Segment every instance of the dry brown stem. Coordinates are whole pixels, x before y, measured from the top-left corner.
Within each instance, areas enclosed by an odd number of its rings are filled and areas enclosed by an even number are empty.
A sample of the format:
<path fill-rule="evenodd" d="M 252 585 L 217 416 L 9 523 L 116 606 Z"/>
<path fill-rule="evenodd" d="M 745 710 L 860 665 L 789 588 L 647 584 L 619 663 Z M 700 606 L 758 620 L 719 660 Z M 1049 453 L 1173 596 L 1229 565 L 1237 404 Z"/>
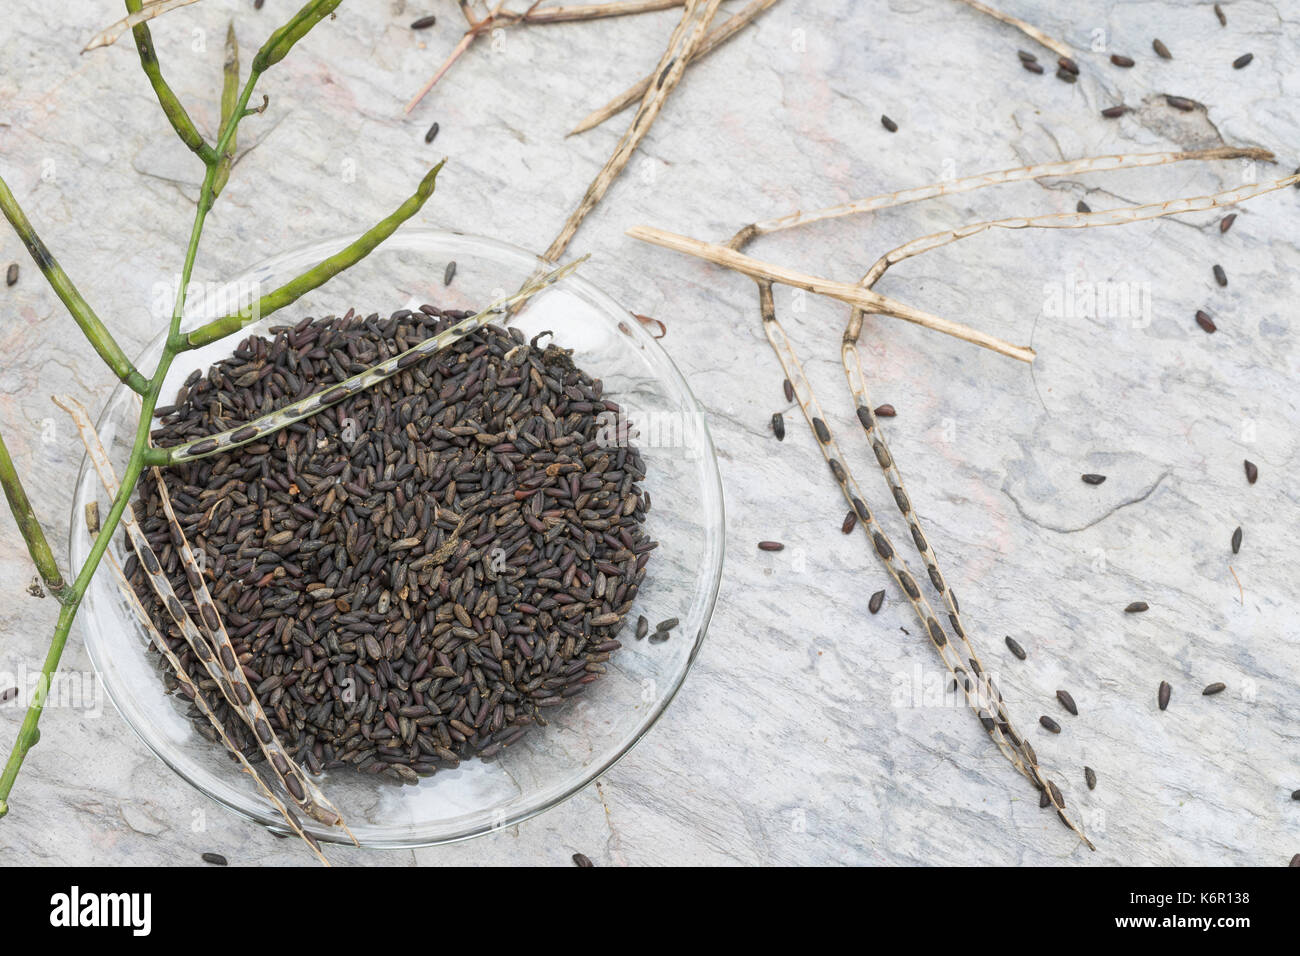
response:
<path fill-rule="evenodd" d="M 959 0 L 968 6 L 991 17 L 1014 27 L 1043 46 L 1051 50 L 1059 56 L 1068 57 L 1073 57 L 1073 52 L 1066 44 L 1051 37 L 1027 22 L 999 11 L 977 0 Z"/>
<path fill-rule="evenodd" d="M 197 2 L 197 0 L 155 0 L 155 2 L 146 2 L 140 10 L 125 17 L 96 34 L 83 49 L 82 53 L 113 44 L 128 30 L 141 23 L 147 22 L 171 10 Z"/>

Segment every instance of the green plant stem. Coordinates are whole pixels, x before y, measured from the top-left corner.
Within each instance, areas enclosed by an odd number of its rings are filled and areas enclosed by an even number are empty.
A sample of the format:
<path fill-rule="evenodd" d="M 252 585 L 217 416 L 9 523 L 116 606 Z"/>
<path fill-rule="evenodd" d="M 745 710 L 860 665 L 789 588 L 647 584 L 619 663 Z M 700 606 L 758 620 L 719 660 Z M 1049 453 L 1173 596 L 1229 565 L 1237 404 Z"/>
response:
<path fill-rule="evenodd" d="M 153 88 L 165 115 L 184 144 L 203 160 L 206 165 L 216 161 L 216 153 L 199 132 L 179 99 L 163 77 L 147 22 L 133 26 L 133 34 L 142 67 Z M 139 12 L 142 7 L 142 0 L 125 0 L 125 6 L 129 15 Z"/>
<path fill-rule="evenodd" d="M 238 102 L 240 66 L 237 38 L 232 20 L 228 25 L 226 41 L 226 57 L 223 70 L 223 84 L 221 102 L 221 132 L 231 125 Z M 227 148 L 220 154 L 218 171 L 214 189 L 214 196 L 219 196 L 228 181 L 236 148 L 237 135 L 232 134 Z"/>
<path fill-rule="evenodd" d="M 146 379 L 134 366 L 97 315 L 85 300 L 36 232 L 2 177 L 0 177 L 0 209 L 26 247 L 33 260 L 96 351 L 118 378 L 135 392 L 142 393 L 146 385 Z"/>
<path fill-rule="evenodd" d="M 63 600 L 66 584 L 43 531 L 22 485 L 11 457 L 0 436 L 0 481 L 10 508 L 17 522 L 20 533 L 26 542 L 33 561 L 48 590 L 58 599 Z"/>
<path fill-rule="evenodd" d="M 185 348 L 198 348 L 235 333 L 246 326 L 283 308 L 358 262 L 384 241 L 403 223 L 417 213 L 434 191 L 437 176 L 444 163 L 443 159 L 424 177 L 415 193 L 399 206 L 394 212 L 339 252 L 323 260 L 314 267 L 259 299 L 257 303 L 237 312 L 207 323 L 185 336 Z"/>

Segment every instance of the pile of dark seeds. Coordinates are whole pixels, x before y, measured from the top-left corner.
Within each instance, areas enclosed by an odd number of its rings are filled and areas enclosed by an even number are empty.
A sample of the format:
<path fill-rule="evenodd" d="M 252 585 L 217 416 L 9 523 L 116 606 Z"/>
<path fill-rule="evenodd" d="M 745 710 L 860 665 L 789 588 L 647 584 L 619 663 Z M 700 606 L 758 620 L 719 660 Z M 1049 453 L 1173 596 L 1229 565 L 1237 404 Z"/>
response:
<path fill-rule="evenodd" d="M 545 720 L 541 712 L 581 692 L 603 672 L 654 547 L 642 528 L 650 502 L 637 485 L 645 477 L 641 456 L 611 422 L 619 406 L 602 398 L 602 384 L 575 367 L 567 350 L 488 327 L 357 396 L 249 446 L 164 470 L 164 479 L 186 537 L 198 555 L 237 655 L 281 741 L 312 772 L 347 766 L 409 782 L 475 755 L 488 758 Z M 152 437 L 160 447 L 226 429 L 318 391 L 414 345 L 469 313 L 424 307 L 418 312 L 311 320 L 242 343 L 232 357 L 190 377 Z M 225 721 L 232 739 L 251 760 L 261 758 L 254 740 L 228 708 L 165 613 L 132 555 L 126 572 L 150 615 Z M 174 588 L 197 620 L 152 476 L 141 482 L 137 515 Z M 210 740 L 216 734 L 191 705 L 196 725 Z"/>

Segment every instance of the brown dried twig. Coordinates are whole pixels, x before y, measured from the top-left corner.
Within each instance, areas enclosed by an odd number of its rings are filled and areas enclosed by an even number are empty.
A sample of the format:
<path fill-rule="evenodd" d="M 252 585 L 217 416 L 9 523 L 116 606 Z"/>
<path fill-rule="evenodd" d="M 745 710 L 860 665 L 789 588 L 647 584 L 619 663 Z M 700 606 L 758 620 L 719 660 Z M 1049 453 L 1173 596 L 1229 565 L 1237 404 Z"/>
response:
<path fill-rule="evenodd" d="M 704 57 L 736 35 L 740 30 L 778 2 L 778 0 L 753 0 L 750 4 L 705 35 L 699 46 L 692 55 L 689 62 L 694 62 Z M 644 96 L 655 78 L 655 74 L 650 74 L 583 119 L 566 135 L 571 136 L 590 130 L 626 109 Z"/>
<path fill-rule="evenodd" d="M 1029 37 L 1062 57 L 1073 58 L 1073 53 L 1066 44 L 1051 37 L 1027 22 L 997 10 L 977 0 L 959 0 L 964 4 L 991 17 L 1016 28 Z"/>
<path fill-rule="evenodd" d="M 154 0 L 154 2 L 146 2 L 140 10 L 132 13 L 96 34 L 83 49 L 82 53 L 113 44 L 128 30 L 139 24 L 145 23 L 171 10 L 197 2 L 197 0 Z"/>

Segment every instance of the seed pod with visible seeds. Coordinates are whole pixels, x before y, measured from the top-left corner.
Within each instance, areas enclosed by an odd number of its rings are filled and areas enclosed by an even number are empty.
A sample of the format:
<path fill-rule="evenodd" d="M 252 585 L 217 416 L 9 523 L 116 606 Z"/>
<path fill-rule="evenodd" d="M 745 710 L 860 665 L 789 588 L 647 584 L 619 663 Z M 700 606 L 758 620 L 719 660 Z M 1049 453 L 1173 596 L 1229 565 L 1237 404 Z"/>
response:
<path fill-rule="evenodd" d="M 1074 716 L 1078 716 L 1078 708 L 1070 693 L 1064 690 L 1059 690 L 1055 693 L 1059 701 L 1066 710 Z"/>
<path fill-rule="evenodd" d="M 1161 681 L 1158 690 L 1158 704 L 1161 711 L 1166 710 L 1170 701 L 1171 693 L 1171 685 L 1166 681 Z"/>

